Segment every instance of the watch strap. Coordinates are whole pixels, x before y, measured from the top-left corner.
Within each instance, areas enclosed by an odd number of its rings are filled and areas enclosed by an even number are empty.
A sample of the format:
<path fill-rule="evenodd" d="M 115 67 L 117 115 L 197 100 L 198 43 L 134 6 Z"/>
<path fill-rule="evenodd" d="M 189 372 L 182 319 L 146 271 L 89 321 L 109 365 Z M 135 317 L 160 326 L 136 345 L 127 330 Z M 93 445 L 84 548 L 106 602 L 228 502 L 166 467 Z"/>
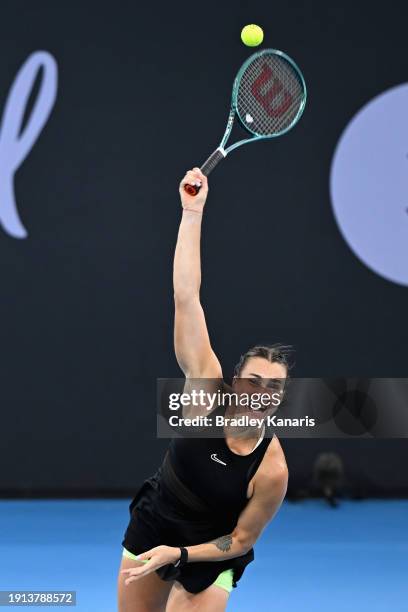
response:
<path fill-rule="evenodd" d="M 186 548 L 184 547 L 179 547 L 181 552 L 179 560 L 175 563 L 174 562 L 174 567 L 176 567 L 180 568 L 185 565 L 188 561 L 188 552 Z"/>

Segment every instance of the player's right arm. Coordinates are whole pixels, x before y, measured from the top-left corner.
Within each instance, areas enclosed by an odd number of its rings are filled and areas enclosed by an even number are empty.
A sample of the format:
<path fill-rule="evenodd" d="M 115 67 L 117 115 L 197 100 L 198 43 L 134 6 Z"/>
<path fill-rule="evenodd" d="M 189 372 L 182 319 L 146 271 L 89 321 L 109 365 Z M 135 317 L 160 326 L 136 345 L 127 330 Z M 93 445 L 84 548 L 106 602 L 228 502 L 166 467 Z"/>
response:
<path fill-rule="evenodd" d="M 211 346 L 203 309 L 200 300 L 201 271 L 200 248 L 202 216 L 208 192 L 208 186 L 207 179 L 197 167 L 186 173 L 180 184 L 179 190 L 183 209 L 182 218 L 179 229 L 174 261 L 173 279 L 175 306 L 175 319 L 174 338 L 176 358 L 186 378 L 221 378 L 222 373 L 220 364 Z M 186 183 L 193 184 L 200 180 L 202 187 L 196 196 L 191 196 L 183 189 Z"/>

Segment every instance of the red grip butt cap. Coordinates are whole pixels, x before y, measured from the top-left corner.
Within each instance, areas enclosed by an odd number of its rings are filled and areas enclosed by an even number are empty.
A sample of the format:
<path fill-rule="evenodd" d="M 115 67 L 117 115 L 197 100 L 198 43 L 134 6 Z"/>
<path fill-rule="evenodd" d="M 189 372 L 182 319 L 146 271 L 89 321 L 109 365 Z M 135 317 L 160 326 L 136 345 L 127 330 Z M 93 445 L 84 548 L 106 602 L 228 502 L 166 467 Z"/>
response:
<path fill-rule="evenodd" d="M 189 195 L 194 196 L 198 194 L 199 188 L 190 184 L 186 184 L 184 185 L 184 189 Z"/>

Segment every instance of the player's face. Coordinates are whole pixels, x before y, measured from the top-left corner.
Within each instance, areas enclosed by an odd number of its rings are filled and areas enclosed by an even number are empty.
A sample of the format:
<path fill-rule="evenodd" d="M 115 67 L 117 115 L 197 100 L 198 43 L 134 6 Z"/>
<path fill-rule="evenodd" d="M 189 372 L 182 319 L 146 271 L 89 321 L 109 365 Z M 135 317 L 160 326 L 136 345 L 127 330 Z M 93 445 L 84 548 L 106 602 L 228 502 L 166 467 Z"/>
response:
<path fill-rule="evenodd" d="M 277 396 L 282 397 L 287 374 L 286 367 L 279 363 L 272 363 L 261 357 L 253 357 L 248 359 L 239 376 L 234 379 L 233 386 L 235 392 L 239 394 L 246 394 L 252 398 L 259 398 L 260 394 L 264 394 L 265 402 L 266 406 L 262 406 L 258 408 L 251 408 L 252 413 L 258 413 L 261 418 L 274 412 L 279 407 L 276 403 Z M 269 401 L 266 396 L 269 396 Z"/>

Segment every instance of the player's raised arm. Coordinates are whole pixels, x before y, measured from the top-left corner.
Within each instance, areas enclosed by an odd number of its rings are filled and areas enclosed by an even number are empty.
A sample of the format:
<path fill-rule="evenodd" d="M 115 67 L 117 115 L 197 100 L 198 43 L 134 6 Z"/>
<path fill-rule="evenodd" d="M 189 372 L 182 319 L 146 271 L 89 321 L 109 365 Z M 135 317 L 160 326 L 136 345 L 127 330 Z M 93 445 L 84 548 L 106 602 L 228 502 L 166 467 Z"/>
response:
<path fill-rule="evenodd" d="M 174 272 L 173 277 L 175 305 L 175 322 L 174 339 L 176 356 L 181 369 L 187 378 L 221 378 L 221 366 L 211 347 L 204 314 L 200 301 L 201 270 L 200 251 L 201 229 L 202 217 L 208 190 L 207 179 L 198 168 L 187 172 L 180 184 L 180 194 L 183 211 L 182 218 L 179 229 L 174 261 Z M 187 183 L 193 184 L 201 182 L 201 188 L 198 195 L 194 197 L 186 193 L 183 186 Z"/>

